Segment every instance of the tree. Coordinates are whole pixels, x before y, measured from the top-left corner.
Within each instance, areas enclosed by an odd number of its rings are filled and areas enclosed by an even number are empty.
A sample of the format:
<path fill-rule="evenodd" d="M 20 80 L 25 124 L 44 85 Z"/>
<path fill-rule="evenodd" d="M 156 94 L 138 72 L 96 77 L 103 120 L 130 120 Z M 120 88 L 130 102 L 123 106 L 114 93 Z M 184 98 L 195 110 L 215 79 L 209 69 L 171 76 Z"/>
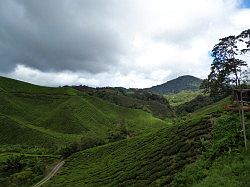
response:
<path fill-rule="evenodd" d="M 237 38 L 239 42 L 243 42 L 243 46 L 246 46 L 242 48 L 244 49 L 241 49 L 241 53 L 244 54 L 248 52 L 249 50 L 250 52 L 250 29 L 243 31 L 239 36 L 238 34 Z"/>
<path fill-rule="evenodd" d="M 212 97 L 219 96 L 223 96 L 233 86 L 236 88 L 241 88 L 243 67 L 247 67 L 247 63 L 239 57 L 244 54 L 249 50 L 249 46 L 250 42 L 249 43 L 250 29 L 242 32 L 239 36 L 234 36 L 234 35 L 226 37 L 220 39 L 218 44 L 215 45 L 212 51 L 212 56 L 214 59 L 211 65 L 211 71 L 207 79 L 205 79 L 201 86 L 206 91 L 210 93 Z M 247 45 L 243 49 L 239 49 L 240 41 Z"/>
<path fill-rule="evenodd" d="M 24 155 L 13 155 L 11 156 L 6 160 L 4 164 L 5 166 L 5 170 L 7 171 L 11 171 L 11 172 L 20 170 L 24 167 L 23 158 L 24 160 Z"/>

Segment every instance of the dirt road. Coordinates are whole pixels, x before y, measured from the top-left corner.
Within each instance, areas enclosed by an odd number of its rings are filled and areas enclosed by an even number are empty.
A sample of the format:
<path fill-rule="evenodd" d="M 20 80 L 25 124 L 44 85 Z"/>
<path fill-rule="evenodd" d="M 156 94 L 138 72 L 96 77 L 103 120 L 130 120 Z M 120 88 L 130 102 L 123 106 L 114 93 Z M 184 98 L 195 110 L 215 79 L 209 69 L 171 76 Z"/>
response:
<path fill-rule="evenodd" d="M 56 165 L 46 177 L 39 182 L 32 187 L 40 187 L 41 186 L 55 175 L 64 164 L 65 162 L 66 161 L 62 161 Z"/>

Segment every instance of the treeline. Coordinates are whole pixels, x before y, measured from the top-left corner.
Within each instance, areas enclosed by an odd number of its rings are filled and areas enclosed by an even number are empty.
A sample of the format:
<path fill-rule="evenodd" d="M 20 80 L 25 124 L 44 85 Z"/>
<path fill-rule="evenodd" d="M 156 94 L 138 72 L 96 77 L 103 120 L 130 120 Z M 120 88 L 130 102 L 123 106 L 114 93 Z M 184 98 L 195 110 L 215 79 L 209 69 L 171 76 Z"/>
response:
<path fill-rule="evenodd" d="M 152 113 L 152 115 L 159 118 L 164 119 L 168 117 L 173 117 L 174 113 L 168 101 L 161 95 L 156 94 L 140 89 L 128 89 L 120 87 L 116 87 L 114 88 L 110 87 L 96 88 L 92 88 L 87 86 L 83 86 L 81 85 L 79 86 L 72 86 L 73 88 L 88 94 L 102 99 L 120 106 L 136 109 L 141 109 L 147 112 Z"/>

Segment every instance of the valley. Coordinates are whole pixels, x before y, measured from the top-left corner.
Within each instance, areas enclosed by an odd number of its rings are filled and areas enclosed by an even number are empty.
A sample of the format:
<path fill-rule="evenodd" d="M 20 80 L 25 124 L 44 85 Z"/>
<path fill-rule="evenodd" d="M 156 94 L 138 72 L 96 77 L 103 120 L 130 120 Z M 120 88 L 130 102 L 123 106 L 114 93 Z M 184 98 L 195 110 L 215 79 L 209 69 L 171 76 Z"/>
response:
<path fill-rule="evenodd" d="M 237 115 L 225 110 L 224 106 L 232 102 L 229 97 L 218 102 L 208 101 L 205 96 L 193 91 L 180 92 L 175 96 L 184 98 L 180 104 L 171 106 L 167 100 L 162 96 L 139 90 L 124 90 L 113 88 L 94 89 L 79 87 L 65 87 L 55 88 L 38 86 L 0 76 L 0 117 L 1 121 L 0 152 L 0 183 L 4 186 L 27 186 L 35 184 L 44 178 L 43 186 L 168 186 L 191 185 L 195 183 L 208 185 L 212 182 L 210 178 L 216 177 L 212 174 L 216 169 L 215 163 L 228 162 L 234 154 L 243 152 L 240 157 L 236 159 L 235 163 L 239 170 L 244 170 L 239 176 L 245 175 L 250 176 L 245 171 L 244 167 L 249 167 L 248 154 L 241 148 L 242 138 L 238 132 L 240 123 Z M 56 175 L 50 179 L 46 177 L 61 159 L 66 163 L 56 171 Z M 240 177 L 234 176 L 234 184 L 249 183 L 245 180 L 238 181 Z M 168 111 L 166 116 L 162 115 L 160 107 Z M 153 102 L 157 106 L 155 111 L 152 106 Z M 240 165 L 240 158 L 246 164 Z M 220 165 L 223 171 L 224 165 Z M 192 175 L 188 174 L 192 169 Z M 175 97 L 173 93 L 170 97 Z M 230 175 L 234 175 L 232 170 Z M 203 172 L 201 177 L 199 172 Z M 193 110 L 189 111 L 190 106 Z"/>
<path fill-rule="evenodd" d="M 29 0 L 6 0 L 0 2 L 0 187 L 250 187 L 250 21 L 250 0 L 191 0 L 187 1 L 155 0 L 46 0 L 39 1 Z"/>

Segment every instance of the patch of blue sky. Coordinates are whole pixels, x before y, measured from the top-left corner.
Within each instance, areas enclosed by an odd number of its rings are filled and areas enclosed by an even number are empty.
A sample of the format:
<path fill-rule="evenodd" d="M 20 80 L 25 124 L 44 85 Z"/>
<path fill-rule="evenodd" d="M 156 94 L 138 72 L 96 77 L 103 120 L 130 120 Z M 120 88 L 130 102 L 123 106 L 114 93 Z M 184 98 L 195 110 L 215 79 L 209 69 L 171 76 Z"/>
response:
<path fill-rule="evenodd" d="M 244 8 L 250 8 L 250 0 L 243 0 L 241 4 L 241 7 Z"/>

